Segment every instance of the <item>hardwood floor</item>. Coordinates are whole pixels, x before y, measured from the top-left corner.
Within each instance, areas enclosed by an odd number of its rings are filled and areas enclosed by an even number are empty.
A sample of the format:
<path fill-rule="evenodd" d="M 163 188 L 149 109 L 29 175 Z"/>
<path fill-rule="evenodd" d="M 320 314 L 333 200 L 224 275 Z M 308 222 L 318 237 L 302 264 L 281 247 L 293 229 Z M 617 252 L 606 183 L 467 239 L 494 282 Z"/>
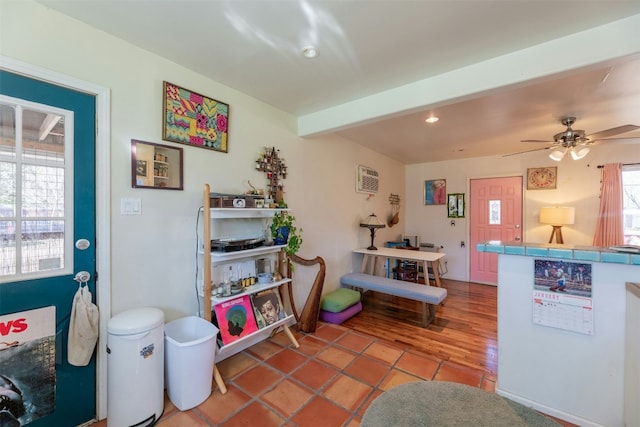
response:
<path fill-rule="evenodd" d="M 373 292 L 368 292 L 363 295 L 363 312 L 343 323 L 342 326 L 396 343 L 406 348 L 412 348 L 439 358 L 486 371 L 497 376 L 497 287 L 453 280 L 442 279 L 442 285 L 449 293 L 444 305 L 437 308 L 435 321 L 426 328 L 420 327 L 421 305 L 414 301 Z"/>

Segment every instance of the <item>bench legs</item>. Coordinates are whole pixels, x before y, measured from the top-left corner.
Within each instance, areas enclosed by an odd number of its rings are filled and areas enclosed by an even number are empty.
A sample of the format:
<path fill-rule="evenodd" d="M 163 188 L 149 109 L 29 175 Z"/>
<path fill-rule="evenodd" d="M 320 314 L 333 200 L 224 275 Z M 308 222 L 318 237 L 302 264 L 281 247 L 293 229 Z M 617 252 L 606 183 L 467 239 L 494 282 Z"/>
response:
<path fill-rule="evenodd" d="M 422 325 L 423 327 L 427 327 L 435 318 L 435 312 L 436 310 L 434 305 L 432 304 L 427 304 L 426 302 L 422 302 Z"/>

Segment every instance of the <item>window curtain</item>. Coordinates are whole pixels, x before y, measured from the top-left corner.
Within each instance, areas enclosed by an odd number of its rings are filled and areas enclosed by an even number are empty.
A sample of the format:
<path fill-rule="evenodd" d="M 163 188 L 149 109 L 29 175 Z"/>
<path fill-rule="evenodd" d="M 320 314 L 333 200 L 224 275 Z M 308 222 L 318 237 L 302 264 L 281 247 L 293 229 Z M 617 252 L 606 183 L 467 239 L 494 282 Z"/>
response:
<path fill-rule="evenodd" d="M 622 174 L 622 163 L 613 163 L 611 164 L 605 164 L 603 168 L 599 211 L 595 234 L 593 242 L 593 246 L 607 247 L 613 245 L 622 245 L 624 242 L 623 219 L 623 197 Z"/>

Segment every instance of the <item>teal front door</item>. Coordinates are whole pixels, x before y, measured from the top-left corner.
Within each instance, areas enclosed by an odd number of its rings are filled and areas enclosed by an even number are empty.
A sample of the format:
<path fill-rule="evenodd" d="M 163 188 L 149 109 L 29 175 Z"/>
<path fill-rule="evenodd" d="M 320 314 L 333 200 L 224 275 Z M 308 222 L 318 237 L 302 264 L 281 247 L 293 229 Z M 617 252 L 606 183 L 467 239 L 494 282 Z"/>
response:
<path fill-rule="evenodd" d="M 69 363 L 68 337 L 73 298 L 81 282 L 73 279 L 90 277 L 86 283 L 95 300 L 95 137 L 96 109 L 94 96 L 0 70 L 0 425 L 11 425 L 48 426 L 76 426 L 94 418 L 96 414 L 96 374 L 95 351 L 87 365 L 76 366 Z"/>

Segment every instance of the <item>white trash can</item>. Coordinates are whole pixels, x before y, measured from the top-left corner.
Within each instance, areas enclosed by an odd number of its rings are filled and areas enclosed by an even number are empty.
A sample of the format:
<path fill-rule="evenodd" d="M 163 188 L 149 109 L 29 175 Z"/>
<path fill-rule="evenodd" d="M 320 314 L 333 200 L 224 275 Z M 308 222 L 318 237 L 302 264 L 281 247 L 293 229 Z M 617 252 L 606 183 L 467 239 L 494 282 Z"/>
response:
<path fill-rule="evenodd" d="M 219 331 L 216 326 L 204 319 L 196 316 L 190 316 L 171 321 L 165 325 L 165 376 L 168 396 L 172 403 L 181 411 L 187 410 L 197 406 L 206 400 L 212 392 L 212 382 L 216 343 L 216 337 Z"/>
<path fill-rule="evenodd" d="M 108 333 L 107 352 L 107 425 L 115 427 L 132 426 L 152 426 L 161 416 L 164 409 L 164 313 L 158 308 L 144 307 L 121 312 L 109 320 L 107 328 Z"/>

